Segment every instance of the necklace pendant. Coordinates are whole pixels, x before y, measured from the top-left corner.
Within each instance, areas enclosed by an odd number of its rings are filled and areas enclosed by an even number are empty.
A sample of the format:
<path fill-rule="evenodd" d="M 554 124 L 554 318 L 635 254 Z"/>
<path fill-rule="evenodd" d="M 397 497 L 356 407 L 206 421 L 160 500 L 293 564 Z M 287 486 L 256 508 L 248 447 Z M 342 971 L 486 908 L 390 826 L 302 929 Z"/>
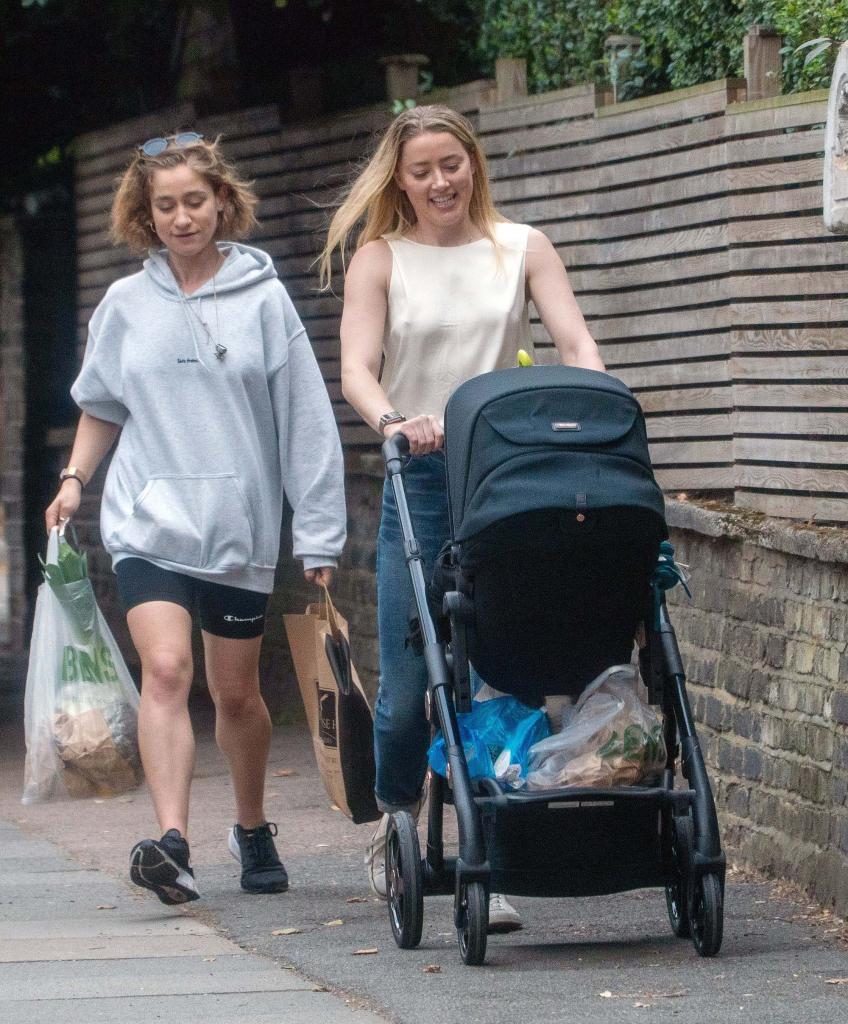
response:
<path fill-rule="evenodd" d="M 215 352 L 216 358 L 220 361 L 222 361 L 227 351 L 227 347 L 219 343 L 215 345 Z"/>

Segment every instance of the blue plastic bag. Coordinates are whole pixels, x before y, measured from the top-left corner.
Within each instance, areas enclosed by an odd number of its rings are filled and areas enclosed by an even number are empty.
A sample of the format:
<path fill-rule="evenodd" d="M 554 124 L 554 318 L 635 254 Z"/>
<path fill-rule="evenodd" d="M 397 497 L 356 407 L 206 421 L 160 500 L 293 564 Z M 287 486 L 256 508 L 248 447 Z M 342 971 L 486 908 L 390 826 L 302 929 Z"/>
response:
<path fill-rule="evenodd" d="M 461 740 L 472 779 L 494 778 L 515 788 L 523 785 L 528 766 L 528 754 L 531 746 L 548 736 L 550 731 L 547 718 L 543 710 L 527 707 L 511 695 L 484 701 L 474 701 L 471 712 L 457 715 Z M 441 776 L 446 776 L 446 759 L 444 739 L 440 731 L 428 752 L 429 766 Z"/>

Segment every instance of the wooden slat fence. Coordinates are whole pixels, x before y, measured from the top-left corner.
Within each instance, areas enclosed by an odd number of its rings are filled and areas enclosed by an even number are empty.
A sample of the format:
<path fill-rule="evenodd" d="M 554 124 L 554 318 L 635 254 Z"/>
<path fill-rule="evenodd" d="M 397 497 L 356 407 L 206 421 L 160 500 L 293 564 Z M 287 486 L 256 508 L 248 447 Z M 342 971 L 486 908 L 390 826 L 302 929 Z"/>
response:
<path fill-rule="evenodd" d="M 645 409 L 658 478 L 668 491 L 733 490 L 737 503 L 776 515 L 848 521 L 848 298 L 848 246 L 825 230 L 820 213 L 826 93 L 818 92 L 746 103 L 744 81 L 725 80 L 629 103 L 602 107 L 594 86 L 581 86 L 493 107 L 489 82 L 439 97 L 468 113 L 477 124 L 490 164 L 496 203 L 508 218 L 537 225 L 552 238 L 567 267 L 576 294 L 609 369 L 631 386 Z M 390 116 L 384 107 L 327 117 L 308 125 L 284 126 L 274 106 L 193 122 L 205 134 L 223 133 L 226 150 L 255 181 L 261 200 L 256 244 L 270 251 L 308 329 L 348 447 L 372 445 L 375 439 L 340 397 L 338 338 L 340 298 L 318 293 L 314 263 L 335 197 Z M 110 282 L 138 265 L 126 253 L 109 248 L 106 226 L 112 186 L 131 143 L 191 119 L 191 111 L 180 108 L 80 139 L 77 176 L 80 342 L 92 309 Z M 534 321 L 534 337 L 543 361 L 555 358 L 541 325 Z"/>

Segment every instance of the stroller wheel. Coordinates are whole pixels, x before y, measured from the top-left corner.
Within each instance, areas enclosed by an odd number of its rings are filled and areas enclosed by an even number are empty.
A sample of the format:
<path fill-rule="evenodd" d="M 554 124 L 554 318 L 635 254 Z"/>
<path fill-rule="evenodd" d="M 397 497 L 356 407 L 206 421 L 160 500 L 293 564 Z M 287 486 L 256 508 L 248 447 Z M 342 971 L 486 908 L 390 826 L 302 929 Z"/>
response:
<path fill-rule="evenodd" d="M 461 885 L 457 918 L 457 932 L 461 957 L 465 965 L 478 966 L 485 961 L 488 925 L 488 895 L 482 882 L 471 882 Z"/>
<path fill-rule="evenodd" d="M 667 909 L 673 933 L 679 938 L 690 938 L 688 882 L 694 844 L 692 819 L 687 815 L 675 817 L 672 821 L 672 854 L 677 875 L 676 880 L 665 888 Z"/>
<path fill-rule="evenodd" d="M 720 950 L 723 934 L 723 891 L 721 881 L 716 873 L 705 873 L 695 884 L 690 909 L 690 924 L 692 939 L 697 952 L 704 957 L 713 956 Z"/>
<path fill-rule="evenodd" d="M 423 924 L 423 875 L 419 841 L 415 821 L 408 812 L 399 812 L 392 815 L 389 821 L 387 833 L 386 862 L 387 900 L 391 927 L 397 946 L 406 949 L 415 948 L 420 942 Z"/>

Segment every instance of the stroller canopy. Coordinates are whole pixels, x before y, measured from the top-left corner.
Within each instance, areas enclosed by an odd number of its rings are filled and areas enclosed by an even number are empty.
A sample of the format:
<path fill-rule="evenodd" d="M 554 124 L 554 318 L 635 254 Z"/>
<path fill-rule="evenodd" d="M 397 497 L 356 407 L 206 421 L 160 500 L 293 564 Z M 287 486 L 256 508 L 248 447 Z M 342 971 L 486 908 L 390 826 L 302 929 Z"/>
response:
<path fill-rule="evenodd" d="M 643 414 L 633 395 L 621 381 L 603 372 L 559 365 L 509 369 L 484 374 L 459 385 L 447 404 L 445 419 L 448 493 L 453 540 L 463 542 L 493 524 L 518 513 L 544 509 L 593 510 L 625 506 L 650 510 L 664 523 L 664 499 L 652 473 Z"/>

